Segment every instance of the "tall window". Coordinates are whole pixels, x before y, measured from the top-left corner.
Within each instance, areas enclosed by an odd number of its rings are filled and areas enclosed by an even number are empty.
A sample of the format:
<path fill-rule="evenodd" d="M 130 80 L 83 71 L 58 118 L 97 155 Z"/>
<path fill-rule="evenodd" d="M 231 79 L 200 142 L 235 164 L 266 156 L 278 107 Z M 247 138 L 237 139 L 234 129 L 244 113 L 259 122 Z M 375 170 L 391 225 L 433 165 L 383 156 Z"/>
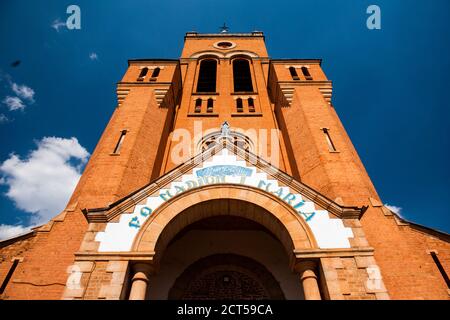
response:
<path fill-rule="evenodd" d="M 249 61 L 244 59 L 237 59 L 233 61 L 233 72 L 234 88 L 234 92 L 253 92 L 252 79 L 251 80 L 250 66 Z"/>
<path fill-rule="evenodd" d="M 236 100 L 237 112 L 243 112 L 243 102 L 241 98 L 239 98 Z"/>
<path fill-rule="evenodd" d="M 322 130 L 324 133 L 329 149 L 329 151 L 334 152 L 338 151 L 337 150 L 333 142 L 329 133 L 329 129 L 325 128 L 322 128 Z"/>
<path fill-rule="evenodd" d="M 248 98 L 248 103 L 249 111 L 251 112 L 255 112 L 255 110 L 254 99 L 252 98 Z"/>
<path fill-rule="evenodd" d="M 0 287 L 0 294 L 3 294 L 15 270 L 16 269 L 19 262 L 19 259 L 14 259 L 13 263 L 8 272 L 3 282 Z"/>
<path fill-rule="evenodd" d="M 293 80 L 299 80 L 299 77 L 295 68 L 291 66 L 290 68 L 289 66 L 289 69 L 291 76 Z"/>
<path fill-rule="evenodd" d="M 160 72 L 160 68 L 158 67 L 154 69 L 152 73 L 151 77 L 154 78 L 158 77 Z"/>
<path fill-rule="evenodd" d="M 307 67 L 302 67 L 301 69 L 304 76 L 305 76 L 306 80 L 312 80 L 312 76 L 311 76 Z"/>
<path fill-rule="evenodd" d="M 207 111 L 208 113 L 213 112 L 213 106 L 214 102 L 212 98 L 209 98 L 207 101 Z"/>
<path fill-rule="evenodd" d="M 208 59 L 210 60 L 205 60 L 201 61 L 199 75 L 197 85 L 197 92 L 216 92 L 216 82 L 217 66 L 217 62 L 214 60 Z"/>
<path fill-rule="evenodd" d="M 196 113 L 200 113 L 201 112 L 202 100 L 201 98 L 197 98 L 195 102 L 195 108 L 194 112 Z"/>
<path fill-rule="evenodd" d="M 143 68 L 142 68 L 137 80 L 140 81 L 142 81 L 147 74 L 148 73 L 148 69 L 149 68 L 145 67 Z"/>
<path fill-rule="evenodd" d="M 430 252 L 432 258 L 440 272 L 443 278 L 446 283 L 448 288 L 450 289 L 450 280 L 447 274 L 438 257 L 437 256 L 436 252 Z"/>
<path fill-rule="evenodd" d="M 122 130 L 121 134 L 116 145 L 114 149 L 113 154 L 119 154 L 120 152 L 121 147 L 124 139 L 127 132 L 126 130 Z"/>

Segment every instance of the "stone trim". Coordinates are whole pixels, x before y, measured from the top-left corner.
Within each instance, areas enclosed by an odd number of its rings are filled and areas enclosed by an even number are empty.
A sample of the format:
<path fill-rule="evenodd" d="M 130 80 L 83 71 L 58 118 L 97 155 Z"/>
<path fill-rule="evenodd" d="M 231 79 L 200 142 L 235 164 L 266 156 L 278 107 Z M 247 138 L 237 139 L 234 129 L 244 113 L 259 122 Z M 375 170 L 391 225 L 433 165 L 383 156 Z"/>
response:
<path fill-rule="evenodd" d="M 61 299 L 66 300 L 83 299 L 86 290 L 89 285 L 90 276 L 96 267 L 94 262 L 82 261 L 84 262 L 75 262 L 73 265 L 68 267 L 68 272 L 70 274 L 66 281 L 66 286 Z M 82 280 L 85 279 L 85 281 Z"/>
<path fill-rule="evenodd" d="M 357 248 L 339 249 L 322 249 L 294 250 L 294 254 L 297 259 L 307 259 L 320 258 L 343 257 L 369 256 L 373 256 L 374 248 L 370 247 L 355 247 Z"/>
<path fill-rule="evenodd" d="M 109 261 L 109 262 L 106 268 L 106 273 L 111 273 L 111 279 L 109 283 L 101 286 L 98 294 L 98 298 L 101 299 L 114 300 L 125 299 L 125 295 L 128 269 L 129 265 L 128 261 Z"/>
<path fill-rule="evenodd" d="M 389 295 L 382 279 L 380 270 L 373 256 L 373 250 L 363 255 L 354 255 L 330 257 L 326 256 L 320 258 L 320 263 L 324 280 L 323 282 L 326 287 L 329 299 L 334 300 L 352 300 L 356 299 L 373 300 L 390 300 Z"/>
<path fill-rule="evenodd" d="M 318 247 L 312 231 L 305 221 L 290 208 L 287 203 L 279 203 L 276 197 L 259 189 L 229 184 L 205 186 L 199 191 L 193 189 L 175 196 L 169 201 L 164 203 L 153 212 L 151 216 L 140 229 L 139 233 L 135 237 L 132 247 L 132 251 L 155 252 L 161 252 L 170 241 L 172 236 L 179 232 L 186 225 L 206 217 L 218 215 L 217 209 L 223 214 L 221 208 L 212 205 L 207 215 L 204 210 L 193 211 L 198 215 L 190 215 L 188 219 L 180 217 L 180 213 L 197 205 L 205 204 L 212 200 L 226 199 L 231 201 L 236 200 L 244 200 L 271 213 L 267 214 L 262 210 L 258 212 L 250 207 L 247 211 L 239 212 L 241 216 L 259 223 L 267 228 L 281 241 L 289 257 L 293 259 L 293 249 Z M 173 227 L 170 231 L 166 229 L 169 225 Z M 270 223 L 275 220 L 277 224 Z"/>
<path fill-rule="evenodd" d="M 143 261 L 152 262 L 155 252 L 135 252 L 137 251 L 131 252 L 84 252 L 80 251 L 75 253 L 75 261 Z"/>

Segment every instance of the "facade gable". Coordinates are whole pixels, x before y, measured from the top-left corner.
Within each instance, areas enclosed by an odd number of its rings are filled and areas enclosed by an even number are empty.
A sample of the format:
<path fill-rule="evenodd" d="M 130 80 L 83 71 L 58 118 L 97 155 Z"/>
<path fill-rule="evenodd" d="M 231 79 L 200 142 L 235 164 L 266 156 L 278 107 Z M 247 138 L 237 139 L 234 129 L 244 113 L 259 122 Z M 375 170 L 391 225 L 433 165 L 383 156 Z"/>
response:
<path fill-rule="evenodd" d="M 317 242 L 318 247 L 322 249 L 339 248 L 351 248 L 349 239 L 354 236 L 351 228 L 345 227 L 342 221 L 343 217 L 339 217 L 324 208 L 338 205 L 329 200 L 328 206 L 316 202 L 303 192 L 297 190 L 281 179 L 282 175 L 278 169 L 266 164 L 266 166 L 257 165 L 261 160 L 247 151 L 241 149 L 224 140 L 224 144 L 213 150 L 206 151 L 192 160 L 195 164 L 190 170 L 178 176 L 168 180 L 164 176 L 159 179 L 164 183 L 156 182 L 159 187 L 148 196 L 140 200 L 131 212 L 115 213 L 116 221 L 110 221 L 103 232 L 97 233 L 95 240 L 99 242 L 98 252 L 111 252 L 130 251 L 135 237 L 143 225 L 162 204 L 189 190 L 215 184 L 235 184 L 258 189 L 276 196 L 279 200 L 288 204 L 305 222 L 311 229 Z M 347 209 L 346 214 L 353 218 L 361 213 L 363 209 L 353 208 Z M 95 210 L 85 210 L 88 217 L 99 218 Z M 114 206 L 107 211 L 114 213 Z M 139 198 L 139 194 L 133 194 L 133 198 Z M 279 173 L 277 177 L 275 173 Z M 107 214 L 104 210 L 103 214 Z"/>

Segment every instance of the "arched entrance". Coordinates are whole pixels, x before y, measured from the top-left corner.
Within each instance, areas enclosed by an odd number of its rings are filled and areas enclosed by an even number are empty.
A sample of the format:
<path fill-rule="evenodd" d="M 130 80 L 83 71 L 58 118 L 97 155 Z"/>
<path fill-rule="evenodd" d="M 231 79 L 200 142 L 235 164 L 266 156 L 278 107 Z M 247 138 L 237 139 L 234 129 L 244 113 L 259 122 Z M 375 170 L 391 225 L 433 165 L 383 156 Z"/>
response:
<path fill-rule="evenodd" d="M 307 269 L 299 271 L 293 254 L 295 250 L 312 249 L 316 247 L 316 243 L 309 228 L 301 217 L 285 203 L 269 193 L 251 187 L 236 185 L 215 185 L 195 189 L 176 196 L 156 210 L 140 231 L 135 240 L 134 252 L 154 252 L 153 261 L 145 264 L 141 263 L 135 264 L 132 270 L 130 299 L 200 298 L 205 296 L 205 291 L 209 290 L 212 299 L 218 298 L 261 299 L 299 299 L 311 297 L 320 297 L 314 264 L 309 264 Z M 306 292 L 304 279 L 313 284 L 306 287 L 313 288 L 312 295 Z M 228 257 L 228 263 L 218 262 L 217 257 Z M 186 273 L 197 275 L 184 281 Z M 226 281 L 234 286 L 225 290 Z M 250 287 L 242 292 L 242 286 Z M 222 278 L 223 283 L 217 283 Z"/>
<path fill-rule="evenodd" d="M 179 232 L 170 242 L 159 259 L 158 270 L 151 275 L 149 279 L 150 286 L 147 298 L 152 299 L 196 299 L 203 299 L 208 291 L 208 299 L 262 299 L 303 299 L 303 290 L 296 274 L 290 268 L 289 258 L 279 240 L 268 230 L 260 224 L 248 219 L 237 216 L 223 215 L 202 219 L 187 226 Z M 223 277 L 229 277 L 229 283 L 212 282 L 215 278 L 218 282 Z M 189 210 L 198 210 L 199 206 L 195 207 Z M 249 288 L 250 282 L 254 284 Z"/>
<path fill-rule="evenodd" d="M 214 299 L 225 300 L 260 300 L 264 299 L 279 300 L 284 299 L 284 294 L 278 282 L 265 266 L 250 258 L 233 254 L 217 254 L 202 258 L 191 265 L 179 276 L 170 291 L 168 298 L 172 300 L 210 300 Z"/>

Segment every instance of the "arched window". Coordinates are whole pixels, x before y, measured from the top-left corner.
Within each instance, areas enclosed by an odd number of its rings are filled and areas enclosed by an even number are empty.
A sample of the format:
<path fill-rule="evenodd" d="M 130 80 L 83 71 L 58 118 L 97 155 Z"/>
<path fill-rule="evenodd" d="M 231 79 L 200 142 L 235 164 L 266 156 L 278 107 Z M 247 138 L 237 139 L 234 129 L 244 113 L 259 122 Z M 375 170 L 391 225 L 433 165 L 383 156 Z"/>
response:
<path fill-rule="evenodd" d="M 301 67 L 302 72 L 306 79 L 307 80 L 312 80 L 312 78 L 307 67 Z"/>
<path fill-rule="evenodd" d="M 200 113 L 201 112 L 202 100 L 201 98 L 197 98 L 195 102 L 195 108 L 194 112 L 196 113 Z"/>
<path fill-rule="evenodd" d="M 146 67 L 142 68 L 140 73 L 138 77 L 138 81 L 142 81 L 147 74 L 148 73 L 148 69 L 149 68 Z"/>
<path fill-rule="evenodd" d="M 243 112 L 243 102 L 241 98 L 238 98 L 236 101 L 237 112 Z"/>
<path fill-rule="evenodd" d="M 248 98 L 248 102 L 249 112 L 255 112 L 254 99 L 252 98 Z"/>
<path fill-rule="evenodd" d="M 201 61 L 199 75 L 197 85 L 197 92 L 216 92 L 216 82 L 217 64 L 216 60 L 209 59 Z"/>
<path fill-rule="evenodd" d="M 214 103 L 212 98 L 209 98 L 207 101 L 207 112 L 213 112 L 213 103 Z"/>
<path fill-rule="evenodd" d="M 249 61 L 244 59 L 237 59 L 233 61 L 233 72 L 234 88 L 234 92 L 253 92 L 252 79 L 251 80 L 250 66 Z"/>
<path fill-rule="evenodd" d="M 290 68 L 289 66 L 289 69 L 291 76 L 293 80 L 299 80 L 299 77 L 295 68 L 291 66 Z"/>
<path fill-rule="evenodd" d="M 221 131 L 217 131 L 209 134 L 202 138 L 202 140 L 197 144 L 198 151 L 203 151 L 213 146 L 220 144 L 224 139 L 230 142 L 235 145 L 239 146 L 245 150 L 249 150 L 250 151 L 254 150 L 254 143 L 249 137 L 237 132 L 233 131 L 229 131 L 227 136 L 224 136 Z"/>
<path fill-rule="evenodd" d="M 151 77 L 154 78 L 158 77 L 160 72 L 160 68 L 158 67 L 154 69 L 152 73 Z"/>

